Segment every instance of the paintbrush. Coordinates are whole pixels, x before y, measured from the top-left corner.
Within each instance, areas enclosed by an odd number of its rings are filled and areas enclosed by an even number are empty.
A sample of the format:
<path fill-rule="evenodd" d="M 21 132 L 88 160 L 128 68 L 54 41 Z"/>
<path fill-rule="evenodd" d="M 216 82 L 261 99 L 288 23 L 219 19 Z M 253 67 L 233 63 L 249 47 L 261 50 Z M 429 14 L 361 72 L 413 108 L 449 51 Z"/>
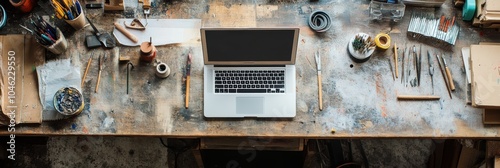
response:
<path fill-rule="evenodd" d="M 192 57 L 191 53 L 189 53 L 187 57 L 186 74 L 186 91 L 185 104 L 185 108 L 188 109 L 189 105 L 190 82 L 190 73 Z"/>

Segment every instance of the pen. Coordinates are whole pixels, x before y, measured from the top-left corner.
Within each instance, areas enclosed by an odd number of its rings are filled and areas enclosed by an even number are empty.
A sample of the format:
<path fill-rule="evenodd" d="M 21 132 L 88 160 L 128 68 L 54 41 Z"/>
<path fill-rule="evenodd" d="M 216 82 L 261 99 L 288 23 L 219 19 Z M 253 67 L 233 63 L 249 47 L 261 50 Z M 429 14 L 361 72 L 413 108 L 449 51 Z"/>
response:
<path fill-rule="evenodd" d="M 188 55 L 186 69 L 186 91 L 185 104 L 185 108 L 188 109 L 189 105 L 189 99 L 190 83 L 190 72 L 192 56 L 190 52 Z"/>

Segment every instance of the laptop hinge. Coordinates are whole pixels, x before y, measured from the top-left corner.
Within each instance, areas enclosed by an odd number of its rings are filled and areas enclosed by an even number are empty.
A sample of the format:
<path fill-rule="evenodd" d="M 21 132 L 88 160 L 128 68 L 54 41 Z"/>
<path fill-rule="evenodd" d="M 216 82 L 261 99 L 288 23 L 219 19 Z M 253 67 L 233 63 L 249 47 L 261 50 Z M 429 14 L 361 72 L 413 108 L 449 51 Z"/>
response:
<path fill-rule="evenodd" d="M 214 67 L 284 67 L 287 65 L 214 65 Z"/>

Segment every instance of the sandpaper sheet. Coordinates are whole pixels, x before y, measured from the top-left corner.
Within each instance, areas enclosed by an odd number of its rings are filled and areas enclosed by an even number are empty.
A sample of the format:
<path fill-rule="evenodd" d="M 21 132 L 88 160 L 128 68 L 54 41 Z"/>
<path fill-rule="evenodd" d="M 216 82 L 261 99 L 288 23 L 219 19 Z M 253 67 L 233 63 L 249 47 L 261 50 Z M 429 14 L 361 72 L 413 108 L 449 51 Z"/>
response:
<path fill-rule="evenodd" d="M 150 41 L 150 37 L 152 37 L 152 43 L 156 46 L 158 46 L 170 44 L 183 43 L 192 41 L 196 42 L 200 37 L 201 19 L 148 19 L 146 29 L 144 30 L 138 30 L 126 28 L 130 33 L 135 35 L 138 39 L 138 43 L 134 43 L 123 34 L 115 28 L 113 31 L 113 34 L 119 43 L 125 46 L 139 46 L 143 42 Z M 125 28 L 125 24 L 130 24 L 133 19 L 118 19 L 117 22 Z M 145 19 L 140 19 L 141 23 L 145 25 L 146 21 Z"/>

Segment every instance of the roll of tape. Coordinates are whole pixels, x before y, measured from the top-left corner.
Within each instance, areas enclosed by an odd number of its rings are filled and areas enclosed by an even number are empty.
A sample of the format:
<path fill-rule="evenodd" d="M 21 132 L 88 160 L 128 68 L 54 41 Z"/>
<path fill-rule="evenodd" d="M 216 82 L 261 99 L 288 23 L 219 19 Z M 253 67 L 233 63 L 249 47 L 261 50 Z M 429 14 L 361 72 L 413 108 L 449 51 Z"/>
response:
<path fill-rule="evenodd" d="M 374 40 L 375 44 L 378 48 L 386 50 L 386 49 L 390 48 L 391 44 L 391 39 L 389 35 L 384 33 L 381 33 L 377 34 Z"/>
<path fill-rule="evenodd" d="M 170 68 L 166 65 L 168 64 L 162 63 L 161 63 L 156 66 L 156 76 L 161 77 L 159 78 L 164 78 L 168 77 L 170 73 Z"/>

